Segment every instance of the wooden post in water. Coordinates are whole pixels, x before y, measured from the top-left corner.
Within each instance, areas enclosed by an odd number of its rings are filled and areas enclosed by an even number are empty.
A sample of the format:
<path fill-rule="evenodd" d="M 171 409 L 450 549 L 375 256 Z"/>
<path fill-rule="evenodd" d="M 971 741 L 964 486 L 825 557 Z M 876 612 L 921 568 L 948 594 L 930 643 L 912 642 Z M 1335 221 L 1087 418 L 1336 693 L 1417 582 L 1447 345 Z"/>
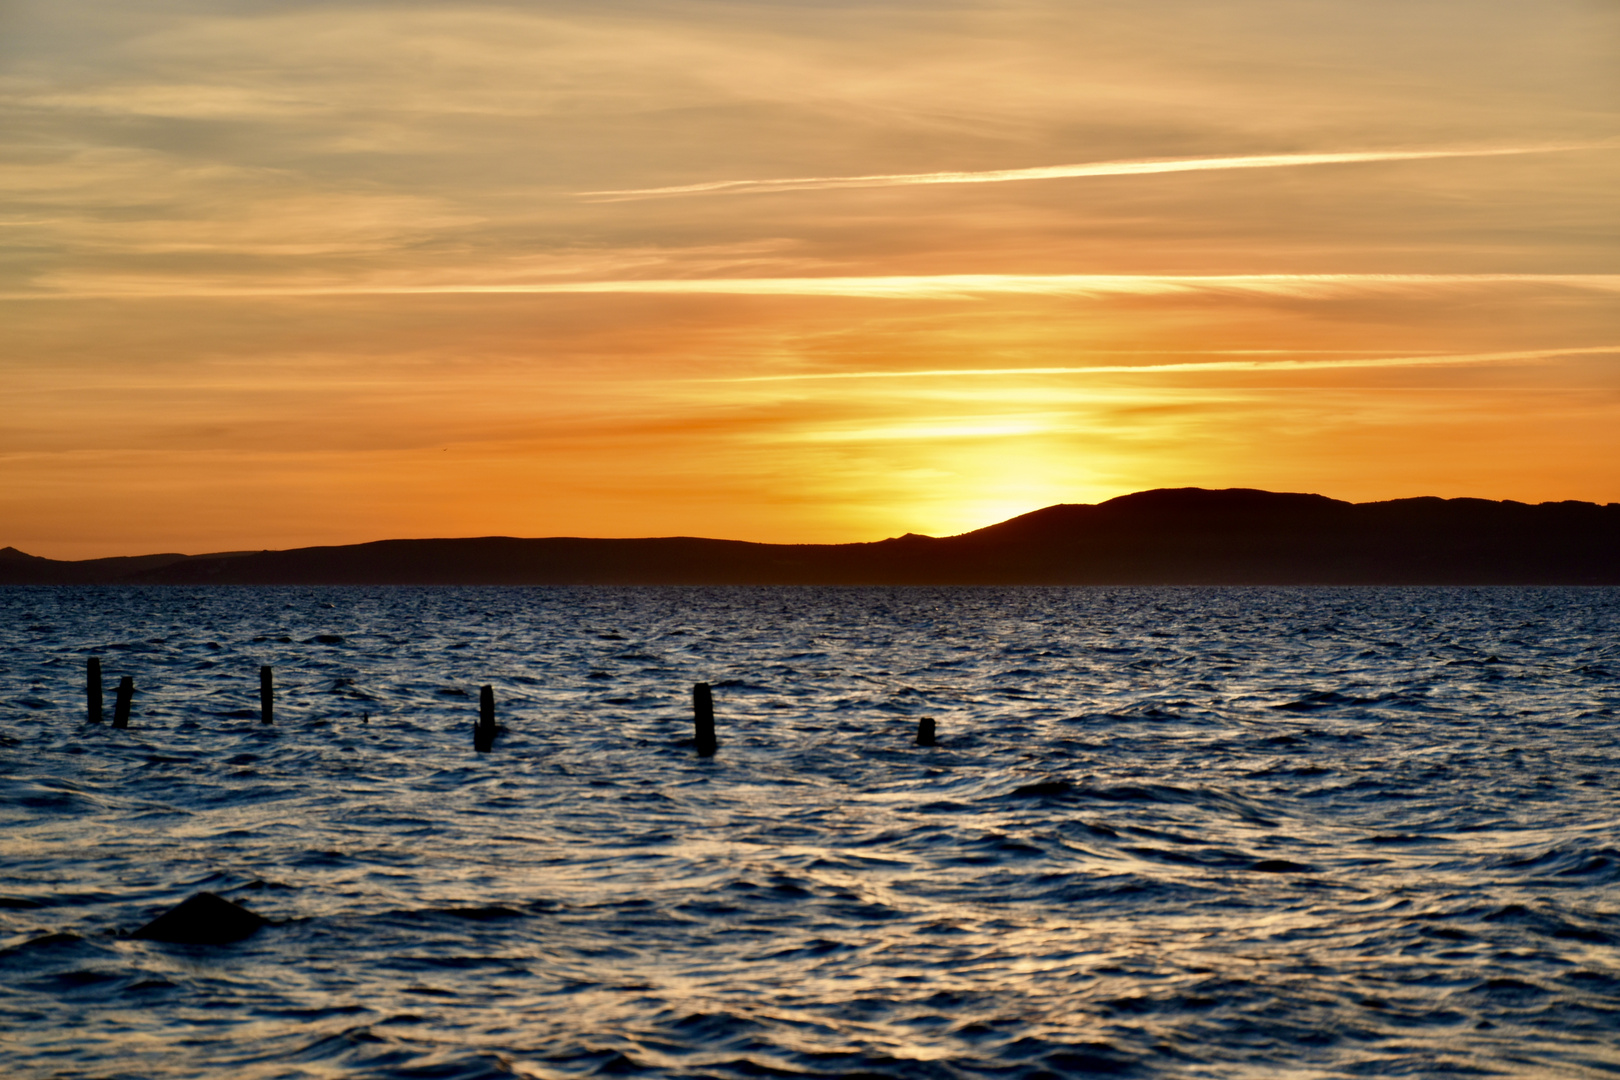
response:
<path fill-rule="evenodd" d="M 263 665 L 260 670 L 261 724 L 273 724 L 274 706 L 273 669 L 271 665 Z"/>
<path fill-rule="evenodd" d="M 693 687 L 695 734 L 694 745 L 699 756 L 709 757 L 715 754 L 717 747 L 715 732 L 711 689 L 709 683 L 696 683 Z"/>
<path fill-rule="evenodd" d="M 126 675 L 121 678 L 116 692 L 113 723 L 113 727 L 119 729 L 126 729 L 128 725 L 134 688 L 132 677 Z"/>
<path fill-rule="evenodd" d="M 921 717 L 918 722 L 915 743 L 919 746 L 936 746 L 936 724 L 934 718 L 928 717 Z"/>
<path fill-rule="evenodd" d="M 103 704 L 104 700 L 100 657 L 93 657 L 87 659 L 86 683 L 87 701 L 87 722 L 98 724 L 103 722 Z"/>
<path fill-rule="evenodd" d="M 483 685 L 480 691 L 480 718 L 475 730 L 475 752 L 490 752 L 497 732 L 493 686 Z"/>

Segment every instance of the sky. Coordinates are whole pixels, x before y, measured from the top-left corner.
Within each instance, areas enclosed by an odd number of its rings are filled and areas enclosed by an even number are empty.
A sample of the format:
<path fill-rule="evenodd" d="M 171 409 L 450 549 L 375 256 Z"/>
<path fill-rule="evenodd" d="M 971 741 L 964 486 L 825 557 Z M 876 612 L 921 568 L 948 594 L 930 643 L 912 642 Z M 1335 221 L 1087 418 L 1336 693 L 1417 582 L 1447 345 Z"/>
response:
<path fill-rule="evenodd" d="M 203 0 L 0 0 L 0 544 L 55 558 L 279 548 L 415 536 L 711 536 L 774 542 L 839 542 L 958 533 L 1058 502 L 1094 502 L 1155 486 L 1259 487 L 1366 501 L 1419 495 L 1620 502 L 1620 9 L 1612 0 L 598 0 L 495 3 Z"/>

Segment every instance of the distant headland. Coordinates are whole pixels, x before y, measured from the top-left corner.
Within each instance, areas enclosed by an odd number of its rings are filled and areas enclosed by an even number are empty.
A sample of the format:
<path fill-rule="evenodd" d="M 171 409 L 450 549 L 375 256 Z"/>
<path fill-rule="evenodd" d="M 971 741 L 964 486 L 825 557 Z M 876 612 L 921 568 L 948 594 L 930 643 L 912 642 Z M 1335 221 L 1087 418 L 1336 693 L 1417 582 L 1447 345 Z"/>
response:
<path fill-rule="evenodd" d="M 1355 504 L 1310 494 L 1183 488 L 1146 491 L 1095 504 L 1058 504 L 962 535 L 938 538 L 912 534 L 871 543 L 792 545 L 681 537 L 621 539 L 495 537 L 403 540 L 219 555 L 162 554 L 61 562 L 0 548 L 0 585 L 88 584 L 101 585 L 1058 585 L 1620 584 L 1620 505 L 1568 501 L 1536 504 L 1428 497 Z"/>

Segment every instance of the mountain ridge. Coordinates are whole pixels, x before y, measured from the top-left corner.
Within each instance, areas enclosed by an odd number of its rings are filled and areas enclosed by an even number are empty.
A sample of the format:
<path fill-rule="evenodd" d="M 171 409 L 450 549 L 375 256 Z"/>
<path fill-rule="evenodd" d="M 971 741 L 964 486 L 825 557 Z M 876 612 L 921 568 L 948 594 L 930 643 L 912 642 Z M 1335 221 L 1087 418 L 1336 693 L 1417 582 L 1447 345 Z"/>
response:
<path fill-rule="evenodd" d="M 484 537 L 379 540 L 358 544 L 190 556 L 173 553 L 73 561 L 48 560 L 7 548 L 0 550 L 0 584 L 231 585 L 912 585 L 1134 584 L 1151 585 L 1544 584 L 1620 585 L 1620 505 L 1569 501 L 1540 503 L 1423 497 L 1357 504 L 1317 495 L 1242 489 L 1173 488 L 1138 492 L 1095 504 L 1056 504 L 953 537 L 904 536 L 850 544 L 774 544 L 696 537 L 607 539 Z"/>

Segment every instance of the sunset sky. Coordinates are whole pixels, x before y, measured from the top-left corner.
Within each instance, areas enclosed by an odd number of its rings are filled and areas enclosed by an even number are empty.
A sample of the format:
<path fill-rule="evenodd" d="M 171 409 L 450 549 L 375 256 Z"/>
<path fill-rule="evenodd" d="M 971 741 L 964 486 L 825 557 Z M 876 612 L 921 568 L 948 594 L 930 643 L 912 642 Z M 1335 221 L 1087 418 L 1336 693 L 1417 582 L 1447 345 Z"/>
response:
<path fill-rule="evenodd" d="M 54 558 L 271 548 L 413 536 L 687 535 L 814 543 L 961 532 L 1037 508 L 1167 486 L 1266 487 L 1361 501 L 1417 495 L 1620 501 L 1620 6 L 1612 0 L 864 0 L 421 2 L 188 0 L 0 0 L 0 543 Z"/>

